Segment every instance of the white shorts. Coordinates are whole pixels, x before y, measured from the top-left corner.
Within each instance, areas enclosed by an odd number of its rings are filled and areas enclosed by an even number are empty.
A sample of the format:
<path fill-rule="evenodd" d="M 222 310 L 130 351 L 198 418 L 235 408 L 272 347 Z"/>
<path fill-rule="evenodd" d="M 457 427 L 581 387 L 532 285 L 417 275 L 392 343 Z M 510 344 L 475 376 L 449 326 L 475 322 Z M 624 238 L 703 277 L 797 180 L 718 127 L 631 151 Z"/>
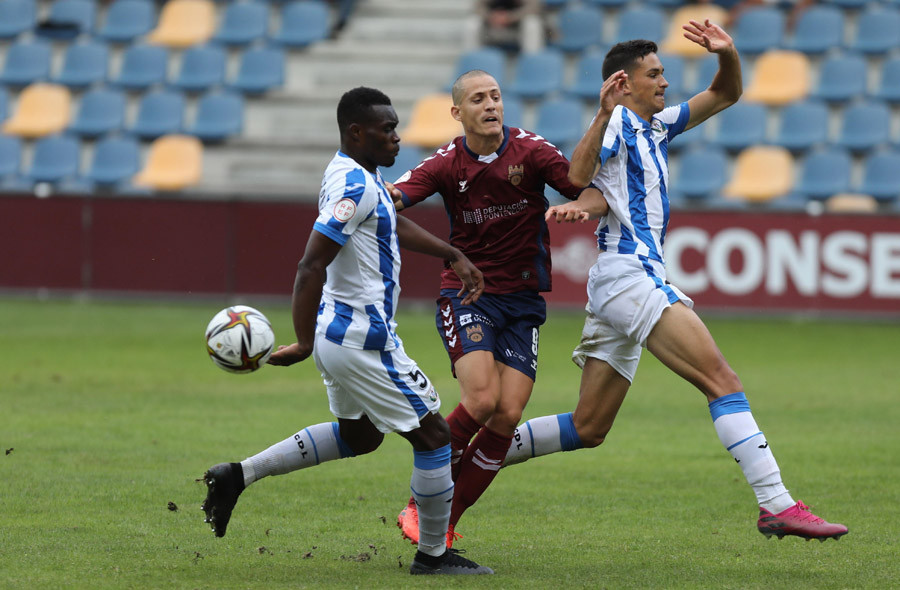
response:
<path fill-rule="evenodd" d="M 390 351 L 355 349 L 338 345 L 317 334 L 313 352 L 314 361 L 322 376 L 327 390 L 330 410 L 337 418 L 350 419 L 360 419 L 364 413 L 381 432 L 408 432 L 419 427 L 420 420 L 428 414 L 437 412 L 440 407 L 440 399 L 432 384 L 412 359 L 407 356 L 402 346 Z"/>
<path fill-rule="evenodd" d="M 582 368 L 587 356 L 607 362 L 619 373 L 632 382 L 641 356 L 641 349 L 665 309 L 679 300 L 692 308 L 694 302 L 676 287 L 666 282 L 665 267 L 660 263 L 630 255 L 600 252 L 597 261 L 590 270 L 588 284 L 588 303 L 586 307 L 588 314 L 584 326 L 581 341 L 572 354 L 573 361 Z"/>

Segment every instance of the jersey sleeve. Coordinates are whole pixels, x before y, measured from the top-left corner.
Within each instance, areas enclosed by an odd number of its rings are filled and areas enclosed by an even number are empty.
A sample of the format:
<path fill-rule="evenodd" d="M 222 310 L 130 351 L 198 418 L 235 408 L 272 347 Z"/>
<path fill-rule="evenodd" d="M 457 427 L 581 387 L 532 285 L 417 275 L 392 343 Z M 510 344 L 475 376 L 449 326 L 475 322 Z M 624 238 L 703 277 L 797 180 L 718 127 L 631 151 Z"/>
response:
<path fill-rule="evenodd" d="M 655 117 L 668 126 L 667 139 L 669 141 L 684 131 L 689 120 L 690 114 L 690 109 L 686 101 L 680 104 L 668 107 L 656 115 Z"/>
<path fill-rule="evenodd" d="M 544 141 L 532 152 L 536 162 L 543 175 L 544 182 L 549 185 L 564 197 L 570 200 L 576 199 L 583 189 L 571 183 L 568 178 L 570 163 L 556 146 Z"/>
<path fill-rule="evenodd" d="M 364 172 L 358 168 L 351 168 L 343 175 L 337 175 L 323 186 L 318 217 L 314 224 L 314 229 L 342 246 L 346 243 L 361 222 L 365 220 L 373 206 L 366 197 L 366 178 Z"/>
<path fill-rule="evenodd" d="M 621 146 L 621 142 L 620 137 L 623 124 L 623 120 L 625 116 L 623 108 L 620 105 L 615 107 L 610 117 L 604 137 L 600 154 L 600 160 L 601 166 L 606 163 L 609 159 L 617 155 Z"/>
<path fill-rule="evenodd" d="M 440 191 L 437 172 L 443 158 L 436 152 L 421 163 L 401 176 L 393 185 L 398 189 L 402 192 L 401 200 L 405 207 L 409 207 Z"/>

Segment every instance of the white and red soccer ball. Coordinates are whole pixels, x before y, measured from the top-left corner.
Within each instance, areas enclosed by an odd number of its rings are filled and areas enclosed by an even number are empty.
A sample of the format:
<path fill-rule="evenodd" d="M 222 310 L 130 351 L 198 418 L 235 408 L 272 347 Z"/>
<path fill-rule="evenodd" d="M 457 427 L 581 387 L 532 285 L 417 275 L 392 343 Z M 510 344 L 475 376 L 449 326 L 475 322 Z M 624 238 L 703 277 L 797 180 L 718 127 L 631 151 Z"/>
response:
<path fill-rule="evenodd" d="M 226 308 L 217 313 L 208 324 L 205 335 L 208 354 L 212 361 L 221 368 L 231 373 L 250 373 L 263 367 L 275 348 L 275 337 L 269 320 L 257 309 L 243 305 L 234 305 Z"/>

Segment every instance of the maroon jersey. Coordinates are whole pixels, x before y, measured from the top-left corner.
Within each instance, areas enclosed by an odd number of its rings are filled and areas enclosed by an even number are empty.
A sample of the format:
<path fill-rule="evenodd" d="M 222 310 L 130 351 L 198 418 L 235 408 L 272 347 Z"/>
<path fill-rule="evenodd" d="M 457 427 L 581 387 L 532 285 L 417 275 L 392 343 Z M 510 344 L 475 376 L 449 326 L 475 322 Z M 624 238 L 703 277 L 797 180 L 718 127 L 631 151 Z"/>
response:
<path fill-rule="evenodd" d="M 504 140 L 497 152 L 487 156 L 480 156 L 469 150 L 463 135 L 441 148 L 396 182 L 395 186 L 402 191 L 404 206 L 410 206 L 437 192 L 441 194 L 450 220 L 450 243 L 464 253 L 484 274 L 485 292 L 499 294 L 528 290 L 548 292 L 551 288 L 550 238 L 544 216 L 549 204 L 544 195 L 545 183 L 569 199 L 575 199 L 581 190 L 568 181 L 569 163 L 557 148 L 539 136 L 524 130 L 504 126 Z M 446 263 L 440 288 L 460 289 L 463 284 Z"/>

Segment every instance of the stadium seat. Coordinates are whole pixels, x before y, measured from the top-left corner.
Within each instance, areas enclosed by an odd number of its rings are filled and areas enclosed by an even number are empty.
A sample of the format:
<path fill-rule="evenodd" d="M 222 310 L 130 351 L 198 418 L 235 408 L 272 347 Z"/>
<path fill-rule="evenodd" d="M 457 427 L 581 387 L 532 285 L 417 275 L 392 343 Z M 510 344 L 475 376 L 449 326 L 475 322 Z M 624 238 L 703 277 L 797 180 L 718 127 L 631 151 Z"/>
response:
<path fill-rule="evenodd" d="M 127 181 L 136 174 L 139 168 L 139 148 L 138 141 L 133 138 L 125 136 L 117 136 L 103 138 L 95 144 L 91 164 L 84 178 L 99 185 L 114 185 Z"/>
<path fill-rule="evenodd" d="M 477 69 L 485 71 L 492 75 L 497 81 L 501 88 L 505 88 L 506 54 L 501 50 L 494 47 L 484 47 L 468 51 L 459 56 L 457 60 L 454 74 L 452 79 L 447 86 L 448 93 L 456 79 L 462 74 L 468 71 Z"/>
<path fill-rule="evenodd" d="M 71 105 L 71 97 L 68 89 L 64 86 L 45 83 L 36 83 L 27 87 L 20 93 L 14 114 L 4 123 L 2 131 L 9 134 L 32 138 L 41 137 L 60 132 L 64 129 L 69 122 Z"/>
<path fill-rule="evenodd" d="M 137 118 L 130 131 L 144 139 L 153 139 L 163 135 L 178 133 L 182 131 L 185 106 L 185 99 L 181 93 L 167 90 L 158 90 L 143 95 L 139 103 Z"/>
<path fill-rule="evenodd" d="M 156 28 L 151 31 L 146 39 L 148 43 L 175 48 L 184 48 L 204 43 L 211 38 L 215 30 L 215 6 L 212 0 L 170 0 L 162 6 Z"/>
<path fill-rule="evenodd" d="M 557 18 L 557 38 L 554 45 L 561 50 L 572 53 L 585 51 L 589 48 L 599 46 L 602 40 L 603 24 L 603 15 L 599 9 L 589 6 L 567 6 L 560 11 Z"/>
<path fill-rule="evenodd" d="M 96 83 L 105 81 L 107 75 L 109 52 L 106 44 L 90 41 L 89 42 L 72 44 L 67 48 L 61 71 L 54 81 L 72 88 L 84 88 Z"/>
<path fill-rule="evenodd" d="M 222 47 L 210 44 L 208 45 L 191 47 L 183 51 L 180 67 L 173 83 L 175 87 L 187 92 L 203 92 L 215 86 L 222 84 L 225 78 L 227 55 Z"/>
<path fill-rule="evenodd" d="M 126 105 L 126 96 L 121 92 L 111 88 L 99 88 L 87 92 L 82 95 L 80 104 L 75 117 L 69 127 L 69 131 L 85 137 L 95 137 L 124 128 Z"/>
<path fill-rule="evenodd" d="M 663 67 L 663 74 L 668 84 L 666 91 L 666 103 L 670 106 L 678 103 L 685 99 L 685 83 L 684 85 L 686 67 L 685 58 L 677 54 L 669 54 L 660 52 L 659 57 Z"/>
<path fill-rule="evenodd" d="M 244 50 L 241 55 L 237 74 L 231 86 L 239 91 L 249 94 L 262 94 L 274 88 L 282 86 L 284 82 L 285 58 L 284 50 L 274 47 L 259 47 Z"/>
<path fill-rule="evenodd" d="M 417 166 L 425 158 L 425 153 L 419 148 L 412 146 L 404 146 L 401 142 L 401 147 L 393 165 L 389 167 L 380 167 L 381 172 L 384 180 L 392 183 L 399 179 L 403 174 Z"/>
<path fill-rule="evenodd" d="M 619 12 L 614 35 L 610 41 L 610 45 L 623 41 L 634 39 L 640 39 L 659 40 L 663 38 L 666 16 L 662 9 L 649 5 L 635 5 Z"/>
<path fill-rule="evenodd" d="M 104 24 L 97 33 L 99 37 L 113 43 L 129 43 L 137 38 L 146 34 L 154 27 L 156 19 L 155 6 L 151 0 L 117 0 L 110 4 L 106 11 L 106 18 Z"/>
<path fill-rule="evenodd" d="M 728 198 L 754 202 L 766 202 L 787 195 L 792 188 L 794 163 L 793 159 L 786 149 L 776 146 L 751 146 L 740 153 L 735 160 L 733 173 L 730 180 L 723 189 L 723 195 Z"/>
<path fill-rule="evenodd" d="M 504 111 L 504 124 L 511 127 L 521 128 L 525 123 L 525 107 L 523 101 L 519 98 L 511 94 L 502 96 Z"/>
<path fill-rule="evenodd" d="M 309 45 L 328 38 L 331 34 L 330 21 L 330 12 L 328 6 L 319 0 L 297 0 L 284 5 L 281 11 L 280 20 L 281 26 L 272 39 L 276 42 L 293 47 L 305 47 Z"/>
<path fill-rule="evenodd" d="M 879 202 L 891 202 L 900 198 L 900 152 L 894 151 L 872 153 L 865 159 L 862 181 L 857 192 L 870 195 Z"/>
<path fill-rule="evenodd" d="M 520 54 L 516 63 L 514 78 L 505 90 L 526 99 L 540 99 L 551 93 L 561 90 L 563 82 L 564 68 L 564 55 L 556 49 L 549 48 L 538 52 Z"/>
<path fill-rule="evenodd" d="M 858 54 L 841 54 L 826 57 L 819 67 L 819 84 L 813 93 L 814 97 L 831 102 L 840 102 L 863 96 L 866 92 L 867 76 L 867 61 Z"/>
<path fill-rule="evenodd" d="M 588 4 L 605 8 L 610 8 L 612 9 L 621 8 L 627 4 L 628 0 L 587 0 L 587 4 Z"/>
<path fill-rule="evenodd" d="M 677 172 L 670 181 L 670 187 L 674 187 L 677 193 L 689 201 L 700 201 L 719 195 L 726 182 L 728 166 L 728 157 L 724 151 L 706 146 L 697 145 L 688 149 L 679 156 Z"/>
<path fill-rule="evenodd" d="M 0 0 L 0 39 L 11 39 L 26 31 L 33 29 L 35 24 L 36 14 L 36 4 L 35 0 Z"/>
<path fill-rule="evenodd" d="M 810 100 L 791 103 L 781 109 L 779 126 L 774 143 L 791 151 L 803 151 L 826 143 L 828 139 L 828 121 L 829 117 L 827 105 L 819 101 Z"/>
<path fill-rule="evenodd" d="M 71 40 L 82 34 L 91 35 L 94 29 L 94 22 L 96 14 L 96 3 L 92 0 L 55 0 L 50 6 L 49 13 L 45 19 L 41 20 L 35 30 L 36 34 L 54 39 L 65 40 Z"/>
<path fill-rule="evenodd" d="M 700 124 L 676 136 L 675 139 L 667 144 L 669 152 L 677 152 L 701 145 L 706 145 L 709 143 L 706 138 L 707 134 L 707 125 Z"/>
<path fill-rule="evenodd" d="M 718 70 L 719 64 L 717 55 L 709 55 L 699 58 L 695 61 L 696 74 L 694 78 L 693 85 L 688 88 L 687 94 L 691 96 L 695 95 L 708 88 Z M 748 81 L 744 80 L 745 89 Z"/>
<path fill-rule="evenodd" d="M 45 81 L 49 78 L 51 62 L 51 46 L 43 41 L 34 41 L 20 41 L 11 45 L 6 52 L 6 57 L 3 70 L 0 74 L 0 83 L 12 86 L 23 86 L 40 81 Z"/>
<path fill-rule="evenodd" d="M 836 144 L 852 151 L 857 152 L 873 149 L 888 142 L 890 134 L 890 110 L 884 102 L 864 102 L 845 107 Z"/>
<path fill-rule="evenodd" d="M 825 0 L 826 3 L 832 4 L 842 9 L 853 10 L 861 8 L 870 3 L 870 0 Z"/>
<path fill-rule="evenodd" d="M 808 8 L 802 12 L 798 18 L 790 41 L 786 44 L 786 48 L 812 55 L 822 54 L 833 48 L 842 47 L 845 25 L 843 12 L 835 6 L 823 5 L 816 5 Z"/>
<path fill-rule="evenodd" d="M 583 100 L 599 101 L 599 93 L 603 83 L 602 66 L 605 56 L 604 52 L 590 51 L 581 55 L 576 62 L 574 70 L 574 82 L 565 89 L 569 95 L 577 97 Z"/>
<path fill-rule="evenodd" d="M 718 127 L 713 139 L 714 144 L 726 150 L 739 151 L 752 145 L 765 143 L 768 112 L 764 104 L 740 101 L 718 114 L 717 119 Z"/>
<path fill-rule="evenodd" d="M 225 5 L 222 19 L 214 38 L 217 42 L 234 46 L 250 44 L 265 37 L 267 32 L 269 13 L 269 7 L 267 3 L 252 0 L 247 2 L 241 2 Z"/>
<path fill-rule="evenodd" d="M 800 165 L 799 180 L 794 190 L 810 199 L 822 201 L 835 194 L 846 192 L 850 189 L 852 161 L 849 153 L 845 150 L 833 148 L 810 153 Z"/>
<path fill-rule="evenodd" d="M 739 52 L 743 54 L 755 55 L 773 49 L 782 47 L 785 28 L 785 16 L 779 8 L 760 6 L 761 7 L 750 8 L 740 14 L 734 27 L 733 36 L 735 45 Z"/>
<path fill-rule="evenodd" d="M 449 94 L 438 93 L 425 96 L 417 100 L 413 106 L 408 126 L 399 134 L 403 141 L 409 144 L 427 149 L 434 149 L 447 143 L 462 133 L 461 124 L 453 118 L 450 111 L 452 104 L 452 100 Z"/>
<path fill-rule="evenodd" d="M 711 22 L 724 23 L 728 21 L 728 14 L 725 9 L 715 3 L 704 3 L 700 4 L 690 4 L 678 7 L 669 20 L 670 25 L 665 38 L 660 45 L 660 51 L 684 57 L 695 58 L 708 55 L 707 49 L 685 38 L 682 26 L 692 20 L 702 22 L 708 18 Z"/>
<path fill-rule="evenodd" d="M 893 57 L 884 60 L 881 66 L 878 86 L 874 94 L 875 98 L 885 100 L 892 103 L 896 103 L 900 102 L 900 57 Z"/>
<path fill-rule="evenodd" d="M 0 122 L 4 121 L 7 117 L 9 106 L 9 96 L 7 91 L 5 87 L 0 86 Z"/>
<path fill-rule="evenodd" d="M 35 143 L 32 161 L 26 175 L 32 182 L 57 183 L 67 178 L 77 176 L 80 158 L 80 143 L 76 138 L 65 135 L 53 135 L 40 139 Z"/>
<path fill-rule="evenodd" d="M 148 187 L 158 191 L 176 191 L 193 186 L 199 183 L 202 177 L 202 164 L 203 150 L 202 143 L 195 137 L 175 134 L 159 137 L 150 146 L 145 165 L 133 179 L 133 183 L 138 186 Z"/>
<path fill-rule="evenodd" d="M 6 182 L 19 176 L 22 157 L 22 142 L 20 138 L 12 136 L 0 134 L 0 187 Z"/>
<path fill-rule="evenodd" d="M 810 91 L 811 79 L 810 63 L 805 54 L 794 51 L 773 50 L 762 53 L 756 61 L 751 82 L 744 92 L 743 99 L 756 102 L 761 102 L 768 105 L 781 106 L 805 98 Z"/>
<path fill-rule="evenodd" d="M 198 101 L 194 121 L 188 132 L 206 142 L 213 142 L 222 141 L 231 136 L 238 135 L 242 132 L 244 116 L 244 101 L 241 95 L 228 92 L 213 92 L 202 96 Z"/>
<path fill-rule="evenodd" d="M 582 121 L 583 107 L 581 101 L 574 99 L 563 98 L 543 100 L 538 106 L 534 131 L 556 146 L 562 148 L 566 147 L 578 141 L 584 133 L 586 128 Z"/>
<path fill-rule="evenodd" d="M 877 212 L 878 208 L 878 203 L 874 198 L 869 195 L 850 193 L 839 193 L 831 196 L 824 201 L 824 209 L 826 213 L 837 213 L 844 214 L 848 213 L 863 214 L 872 214 Z"/>
<path fill-rule="evenodd" d="M 124 52 L 118 77 L 112 80 L 113 83 L 130 90 L 145 90 L 151 86 L 165 82 L 167 74 L 168 50 L 162 47 L 147 45 L 133 45 L 126 48 Z"/>
<path fill-rule="evenodd" d="M 867 54 L 880 54 L 885 53 L 900 46 L 900 9 L 875 5 L 860 14 L 857 22 L 856 35 L 853 41 L 849 48 Z"/>

